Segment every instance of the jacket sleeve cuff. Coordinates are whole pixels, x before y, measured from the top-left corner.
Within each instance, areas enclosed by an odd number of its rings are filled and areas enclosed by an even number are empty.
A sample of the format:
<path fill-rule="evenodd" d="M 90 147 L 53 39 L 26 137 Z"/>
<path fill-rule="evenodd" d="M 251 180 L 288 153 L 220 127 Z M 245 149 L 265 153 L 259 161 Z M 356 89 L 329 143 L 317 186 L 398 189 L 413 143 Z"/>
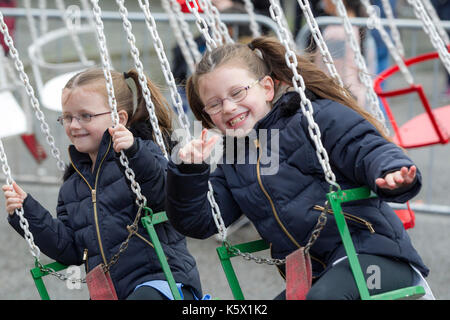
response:
<path fill-rule="evenodd" d="M 203 162 L 200 164 L 188 164 L 181 162 L 183 163 L 178 164 L 177 167 L 180 172 L 184 174 L 196 174 L 205 172 L 210 167 L 207 163 Z"/>

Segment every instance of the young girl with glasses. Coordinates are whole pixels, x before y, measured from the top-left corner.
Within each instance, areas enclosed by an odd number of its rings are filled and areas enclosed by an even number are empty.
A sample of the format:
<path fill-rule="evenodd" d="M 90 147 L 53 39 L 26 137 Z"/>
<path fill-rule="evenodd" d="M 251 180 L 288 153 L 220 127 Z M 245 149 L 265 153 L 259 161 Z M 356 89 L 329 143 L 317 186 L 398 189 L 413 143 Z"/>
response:
<path fill-rule="evenodd" d="M 64 182 L 60 188 L 55 218 L 31 196 L 14 182 L 13 187 L 3 186 L 9 221 L 16 231 L 23 233 L 19 225 L 19 218 L 13 211 L 22 207 L 37 246 L 48 256 L 66 265 L 84 265 L 87 273 L 101 263 L 106 265 L 119 250 L 120 245 L 128 236 L 138 210 L 129 182 L 119 161 L 119 151 L 124 151 L 135 174 L 135 179 L 140 185 L 142 194 L 147 198 L 147 205 L 155 212 L 164 211 L 166 172 L 167 162 L 155 140 L 136 70 L 131 70 L 127 73 L 111 72 L 120 124 L 113 127 L 103 70 L 97 68 L 84 71 L 74 76 L 66 85 L 62 93 L 62 115 L 58 118 L 72 144 L 69 148 L 70 163 L 64 175 Z M 131 236 L 127 248 L 109 270 L 118 299 L 166 299 L 173 298 L 153 245 L 147 232 L 139 221 L 137 233 Z M 185 238 L 174 229 L 169 222 L 154 225 L 175 279 L 185 299 L 201 298 L 201 286 L 195 260 L 187 250 Z M 172 114 L 171 109 L 157 87 L 148 79 L 147 86 L 150 91 L 161 131 L 169 149 Z"/>
<path fill-rule="evenodd" d="M 317 222 L 329 188 L 310 136 L 307 120 L 300 110 L 300 97 L 292 87 L 292 72 L 286 64 L 284 47 L 275 39 L 261 37 L 254 39 L 249 45 L 228 44 L 206 53 L 187 83 L 187 94 L 192 111 L 205 128 L 200 138 L 193 140 L 179 150 L 176 161 L 171 161 L 168 166 L 166 208 L 170 220 L 176 229 L 189 237 L 206 238 L 217 232 L 207 195 L 209 179 L 213 187 L 215 198 L 226 226 L 231 224 L 244 214 L 252 221 L 261 237 L 270 244 L 272 257 L 282 259 L 298 248 L 305 246 Z M 304 57 L 297 56 L 299 72 L 305 81 L 306 95 L 312 102 L 315 120 L 320 128 L 322 143 L 327 151 L 337 182 L 343 190 L 368 185 L 379 197 L 343 205 L 343 211 L 355 217 L 347 221 L 365 277 L 371 276 L 368 266 L 377 265 L 381 273 L 380 286 L 368 288 L 371 295 L 409 286 L 430 272 L 414 248 L 401 222 L 387 202 L 404 202 L 417 195 L 421 186 L 421 176 L 411 160 L 383 132 L 381 125 L 369 114 L 360 108 L 348 92 Z M 308 294 L 307 299 L 358 299 L 359 295 L 333 215 L 329 214 L 326 226 L 309 252 L 312 260 L 313 284 Z M 211 174 L 208 161 L 218 136 L 207 138 L 207 129 L 217 129 L 224 135 L 235 138 L 245 148 L 230 148 L 229 144 L 224 144 L 223 160 Z M 261 162 L 261 155 L 275 154 L 278 161 L 276 173 L 264 174 L 262 170 L 271 164 Z M 250 162 L 252 152 L 256 154 L 257 163 Z M 262 143 L 264 133 L 268 138 Z M 284 275 L 284 265 L 279 270 Z"/>

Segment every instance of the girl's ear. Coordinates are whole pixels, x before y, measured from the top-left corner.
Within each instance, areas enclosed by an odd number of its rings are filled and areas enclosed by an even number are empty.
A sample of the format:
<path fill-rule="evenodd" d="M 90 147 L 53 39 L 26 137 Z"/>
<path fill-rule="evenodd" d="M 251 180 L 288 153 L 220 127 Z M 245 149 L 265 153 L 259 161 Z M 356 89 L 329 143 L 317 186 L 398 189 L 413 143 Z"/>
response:
<path fill-rule="evenodd" d="M 128 121 L 128 113 L 124 110 L 120 110 L 118 111 L 119 119 L 119 123 L 125 126 L 126 126 L 126 125 Z"/>
<path fill-rule="evenodd" d="M 273 100 L 275 93 L 274 87 L 274 83 L 273 79 L 269 76 L 265 76 L 261 81 L 260 83 L 263 88 L 264 88 L 265 92 L 265 98 L 267 102 L 271 102 Z"/>

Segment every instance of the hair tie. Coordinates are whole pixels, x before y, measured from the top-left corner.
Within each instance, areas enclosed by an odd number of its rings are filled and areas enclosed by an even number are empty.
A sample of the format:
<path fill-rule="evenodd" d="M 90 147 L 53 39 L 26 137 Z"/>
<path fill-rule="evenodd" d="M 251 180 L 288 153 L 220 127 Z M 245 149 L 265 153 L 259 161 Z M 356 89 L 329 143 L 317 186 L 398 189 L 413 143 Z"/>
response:
<path fill-rule="evenodd" d="M 125 81 L 130 90 L 131 90 L 133 98 L 133 111 L 131 116 L 133 116 L 136 112 L 138 106 L 137 103 L 137 87 L 133 77 L 132 77 L 126 72 L 123 73 Z"/>
<path fill-rule="evenodd" d="M 248 46 L 252 52 L 258 56 L 261 60 L 265 60 L 263 58 L 263 55 L 260 49 L 253 47 L 255 46 L 251 43 L 248 43 Z"/>

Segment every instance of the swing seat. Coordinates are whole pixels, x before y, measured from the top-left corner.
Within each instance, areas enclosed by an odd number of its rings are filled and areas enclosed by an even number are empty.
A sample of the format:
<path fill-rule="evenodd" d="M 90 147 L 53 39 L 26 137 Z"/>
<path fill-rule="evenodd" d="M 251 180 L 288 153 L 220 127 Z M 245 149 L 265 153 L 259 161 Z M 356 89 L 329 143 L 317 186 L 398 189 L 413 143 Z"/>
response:
<path fill-rule="evenodd" d="M 409 87 L 401 89 L 382 92 L 381 83 L 395 73 L 399 71 L 398 65 L 394 65 L 381 73 L 376 79 L 374 85 L 375 91 L 380 98 L 383 104 L 394 131 L 393 141 L 403 148 L 416 148 L 438 144 L 447 144 L 450 139 L 450 105 L 432 109 L 421 85 L 413 84 Z M 398 125 L 394 117 L 386 98 L 404 95 L 410 93 L 417 93 L 424 109 L 425 113 L 419 115 L 408 121 L 400 127 Z M 438 58 L 438 52 L 432 52 L 405 60 L 406 67 L 407 66 Z"/>
<path fill-rule="evenodd" d="M 37 163 L 41 163 L 42 161 L 46 159 L 47 156 L 45 150 L 42 145 L 38 142 L 34 133 L 30 133 L 32 134 L 23 134 L 22 133 L 21 138 L 25 145 L 36 161 Z"/>
<path fill-rule="evenodd" d="M 403 209 L 399 210 L 395 210 L 396 213 L 399 218 L 402 222 L 405 229 L 406 230 L 414 227 L 415 225 L 415 215 L 413 211 L 408 209 Z"/>
<path fill-rule="evenodd" d="M 402 209 L 394 210 L 398 217 L 401 221 L 402 222 L 405 229 L 406 230 L 414 227 L 415 225 L 415 215 L 414 211 L 410 208 L 409 202 L 406 202 L 407 207 L 406 209 Z"/>
<path fill-rule="evenodd" d="M 341 203 L 346 202 L 377 197 L 368 187 L 358 188 L 327 193 L 327 198 L 331 205 L 339 232 L 346 252 L 355 281 L 362 300 L 382 300 L 405 299 L 417 299 L 425 295 L 425 289 L 421 286 L 413 286 L 370 296 L 367 286 L 353 243 L 351 236 L 342 211 Z M 237 277 L 230 260 L 233 257 L 238 256 L 237 249 L 243 253 L 251 253 L 268 249 L 270 245 L 262 239 L 236 245 L 225 243 L 220 247 L 216 248 L 222 267 L 235 300 L 244 300 L 244 296 Z M 295 275 L 295 270 L 308 270 L 308 266 L 291 263 L 294 270 L 293 277 L 291 277 L 292 285 L 297 288 L 304 288 L 308 281 L 310 275 L 303 275 L 303 280 L 301 275 Z M 414 214 L 407 203 L 408 209 L 398 211 L 399 216 L 405 215 L 403 222 L 405 227 L 414 227 Z M 303 298 L 305 289 L 301 293 Z M 298 250 L 294 255 L 298 255 Z M 295 293 L 290 296 L 295 297 Z"/>
<path fill-rule="evenodd" d="M 154 225 L 168 221 L 166 213 L 162 212 L 154 213 L 149 207 L 144 207 L 145 215 L 141 218 L 141 222 L 149 234 L 150 239 L 154 246 L 157 256 L 169 285 L 171 291 L 175 300 L 180 300 L 182 299 L 171 270 L 155 229 Z M 58 262 L 53 262 L 43 266 L 43 268 L 40 267 L 37 261 L 35 263 L 35 268 L 31 269 L 30 272 L 35 283 L 35 285 L 42 300 L 51 300 L 42 278 L 51 273 L 49 270 L 56 272 L 66 269 L 68 266 L 62 264 Z"/>
<path fill-rule="evenodd" d="M 0 92 L 0 102 L 1 100 L 0 108 L 2 116 L 0 118 L 0 138 L 3 138 L 13 136 L 20 134 L 25 133 L 27 129 L 27 123 L 24 111 L 19 105 L 12 93 L 8 91 Z"/>
<path fill-rule="evenodd" d="M 37 90 L 43 107 L 54 111 L 61 112 L 62 108 L 61 103 L 61 98 L 62 90 L 69 79 L 77 73 L 95 65 L 95 62 L 90 60 L 82 61 L 82 60 L 70 62 L 54 63 L 46 61 L 42 55 L 44 48 L 53 42 L 70 36 L 70 31 L 66 28 L 60 28 L 48 32 L 41 36 L 28 47 L 28 52 L 36 83 Z M 95 30 L 90 25 L 84 25 L 73 30 L 78 35 L 84 35 L 95 34 Z M 41 68 L 47 73 L 58 75 L 44 82 Z"/>
<path fill-rule="evenodd" d="M 394 142 L 403 146 L 406 148 L 412 148 L 432 145 L 437 143 L 446 144 L 449 140 L 448 132 L 450 132 L 450 105 L 438 108 L 437 108 L 432 111 L 442 132 L 442 140 L 430 121 L 428 114 L 425 113 L 415 117 L 400 127 L 400 134 L 393 137 Z M 401 136 L 401 141 L 398 137 Z"/>
<path fill-rule="evenodd" d="M 416 299 L 426 294 L 423 286 L 413 286 L 387 292 L 371 296 L 368 290 L 366 281 L 363 274 L 352 240 L 351 235 L 342 212 L 342 203 L 358 200 L 378 197 L 369 188 L 365 187 L 337 191 L 328 193 L 327 198 L 333 211 L 338 229 L 343 242 L 344 246 L 355 281 L 362 300 L 381 300 L 404 299 Z"/>

